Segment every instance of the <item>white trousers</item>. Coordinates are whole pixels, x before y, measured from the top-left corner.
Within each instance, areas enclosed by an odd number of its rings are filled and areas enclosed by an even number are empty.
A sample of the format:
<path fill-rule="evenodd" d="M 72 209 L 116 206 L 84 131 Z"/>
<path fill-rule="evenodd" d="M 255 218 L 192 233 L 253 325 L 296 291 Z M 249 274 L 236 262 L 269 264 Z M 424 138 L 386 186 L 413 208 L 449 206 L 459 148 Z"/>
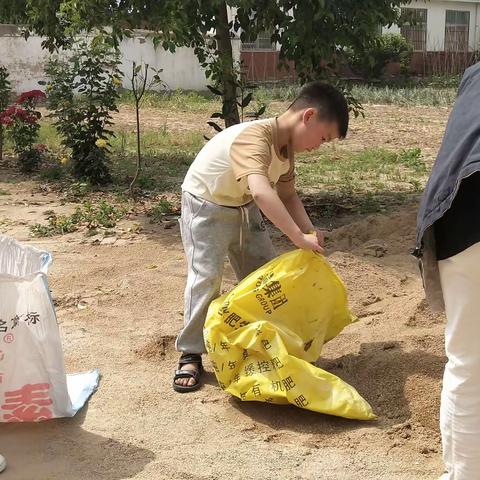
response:
<path fill-rule="evenodd" d="M 447 324 L 445 333 L 448 362 L 445 369 L 441 403 L 440 417 L 444 460 L 447 472 L 441 480 L 480 480 L 480 242 L 461 253 L 446 260 L 438 261 L 447 319 Z"/>

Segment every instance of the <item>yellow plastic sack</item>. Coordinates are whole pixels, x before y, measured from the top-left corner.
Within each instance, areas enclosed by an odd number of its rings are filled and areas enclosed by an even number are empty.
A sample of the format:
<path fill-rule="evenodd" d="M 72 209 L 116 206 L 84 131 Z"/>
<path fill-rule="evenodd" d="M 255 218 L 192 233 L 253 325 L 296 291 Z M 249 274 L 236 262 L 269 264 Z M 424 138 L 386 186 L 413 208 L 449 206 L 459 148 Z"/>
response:
<path fill-rule="evenodd" d="M 309 410 L 354 419 L 367 420 L 376 418 L 370 406 L 355 389 L 336 376 L 312 365 L 319 358 L 323 345 L 341 332 L 343 328 L 356 320 L 349 310 L 345 287 L 324 257 L 308 251 L 296 250 L 278 257 L 251 274 L 229 293 L 212 302 L 209 309 L 204 331 L 204 339 L 219 385 L 229 393 L 245 401 L 260 401 L 281 404 L 290 403 Z"/>

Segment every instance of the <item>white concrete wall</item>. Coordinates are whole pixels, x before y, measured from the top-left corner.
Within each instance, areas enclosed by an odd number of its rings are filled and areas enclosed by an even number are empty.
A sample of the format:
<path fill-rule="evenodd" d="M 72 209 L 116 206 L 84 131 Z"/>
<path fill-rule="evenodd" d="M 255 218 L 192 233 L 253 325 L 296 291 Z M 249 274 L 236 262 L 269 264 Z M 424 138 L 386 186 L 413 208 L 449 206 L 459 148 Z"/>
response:
<path fill-rule="evenodd" d="M 187 90 L 204 90 L 207 83 L 205 75 L 192 50 L 188 48 L 178 48 L 175 54 L 165 51 L 161 46 L 155 49 L 151 41 L 142 37 L 136 37 L 123 40 L 121 44 L 122 59 L 121 69 L 125 75 L 123 79 L 123 87 L 130 89 L 130 83 L 129 78 L 131 75 L 133 60 L 138 64 L 142 61 L 157 69 L 164 69 L 160 76 L 170 89 L 174 89 L 179 88 Z"/>
<path fill-rule="evenodd" d="M 197 59 L 192 48 L 179 48 L 173 53 L 164 50 L 161 46 L 155 49 L 151 40 L 142 36 L 135 36 L 137 37 L 123 40 L 120 47 L 122 58 L 121 70 L 125 75 L 123 81 L 123 86 L 129 90 L 131 87 L 129 79 L 127 78 L 131 76 L 133 60 L 138 64 L 142 61 L 157 69 L 164 69 L 160 74 L 161 79 L 167 84 L 168 89 L 199 90 L 206 90 L 206 85 L 209 83 L 202 68 Z M 233 39 L 232 44 L 234 58 L 238 60 L 240 57 L 240 43 L 239 39 Z"/>
<path fill-rule="evenodd" d="M 175 53 L 165 51 L 161 46 L 155 50 L 151 39 L 138 35 L 132 38 L 123 40 L 120 46 L 122 63 L 121 68 L 126 75 L 131 76 L 132 61 L 149 63 L 154 68 L 163 70 L 160 76 L 170 89 L 199 90 L 205 90 L 208 83 L 203 70 L 191 48 L 178 48 Z M 27 41 L 19 34 L 15 27 L 0 25 L 0 63 L 8 68 L 14 91 L 19 92 L 39 88 L 38 81 L 45 80 L 44 67 L 49 57 L 49 52 L 41 48 L 42 38 L 37 36 L 31 36 Z M 235 38 L 232 42 L 235 59 L 240 59 L 240 40 Z M 130 86 L 128 78 L 124 77 L 123 86 L 129 90 Z"/>
<path fill-rule="evenodd" d="M 44 72 L 44 66 L 49 54 L 42 50 L 41 43 L 42 39 L 38 37 L 32 37 L 26 42 L 23 37 L 15 35 L 4 35 L 0 33 L 0 64 L 2 64 L 8 69 L 13 90 L 17 92 L 40 88 L 37 81 L 45 79 Z"/>
<path fill-rule="evenodd" d="M 446 10 L 453 10 L 466 11 L 470 12 L 469 39 L 469 50 L 472 51 L 480 49 L 480 2 L 472 0 L 470 1 L 443 1 L 431 0 L 427 2 L 423 0 L 415 0 L 405 6 L 411 8 L 420 8 L 427 9 L 427 51 L 444 51 L 445 30 Z M 400 33 L 400 29 L 396 24 L 389 28 L 384 28 L 384 32 Z"/>

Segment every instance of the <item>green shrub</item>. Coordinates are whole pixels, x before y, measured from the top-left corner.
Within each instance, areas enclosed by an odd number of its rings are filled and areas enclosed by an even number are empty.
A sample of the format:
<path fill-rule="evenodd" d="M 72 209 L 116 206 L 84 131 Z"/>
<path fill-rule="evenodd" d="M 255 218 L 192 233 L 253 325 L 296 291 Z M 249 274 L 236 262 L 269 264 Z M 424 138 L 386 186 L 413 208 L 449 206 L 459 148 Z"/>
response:
<path fill-rule="evenodd" d="M 117 111 L 117 102 L 121 85 L 118 53 L 105 43 L 99 42 L 88 43 L 84 41 L 79 43 L 74 49 L 70 57 L 66 60 L 56 57 L 51 59 L 46 66 L 46 72 L 49 78 L 47 86 L 48 100 L 48 108 L 52 110 L 56 128 L 62 138 L 62 144 L 72 150 L 72 172 L 76 178 L 88 179 L 92 184 L 105 184 L 111 181 L 109 169 L 109 147 L 108 138 L 114 133 L 110 130 L 112 123 L 112 112 Z"/>
<path fill-rule="evenodd" d="M 413 54 L 413 46 L 401 34 L 388 33 L 377 36 L 370 48 L 358 53 L 350 49 L 346 53 L 347 61 L 353 70 L 368 79 L 377 78 L 381 77 L 385 67 L 390 62 L 399 62 L 403 71 L 407 71 L 410 65 Z"/>
<path fill-rule="evenodd" d="M 93 204 L 90 202 L 86 202 L 81 206 L 77 207 L 76 211 L 71 215 L 57 215 L 53 213 L 48 217 L 48 225 L 36 224 L 30 227 L 31 235 L 42 237 L 71 233 L 77 230 L 81 226 L 87 227 L 88 231 L 100 228 L 107 229 L 115 227 L 118 221 L 125 216 L 128 210 L 122 207 L 117 207 L 102 200 L 99 204 Z"/>

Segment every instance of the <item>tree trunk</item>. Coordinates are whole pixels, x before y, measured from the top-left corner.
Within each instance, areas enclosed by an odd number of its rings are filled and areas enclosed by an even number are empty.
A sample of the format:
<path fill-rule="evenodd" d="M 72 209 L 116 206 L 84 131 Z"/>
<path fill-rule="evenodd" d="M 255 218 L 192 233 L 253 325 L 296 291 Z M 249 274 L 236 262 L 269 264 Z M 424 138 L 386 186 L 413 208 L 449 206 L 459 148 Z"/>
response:
<path fill-rule="evenodd" d="M 145 92 L 148 76 L 149 64 L 145 64 L 145 73 L 142 85 L 139 86 L 136 81 L 138 77 L 138 72 L 136 69 L 136 63 L 133 61 L 132 77 L 131 81 L 132 85 L 132 91 L 135 99 L 136 121 L 137 156 L 136 169 L 134 177 L 132 180 L 129 188 L 131 197 L 135 198 L 135 191 L 134 187 L 140 175 L 142 167 L 141 146 L 140 123 L 140 111 L 141 101 Z"/>
<path fill-rule="evenodd" d="M 3 129 L 3 125 L 0 125 L 0 162 L 2 162 L 3 158 L 3 144 L 4 140 Z"/>
<path fill-rule="evenodd" d="M 139 101 L 136 97 L 135 110 L 136 108 L 136 126 L 137 148 L 137 154 L 136 169 L 134 177 L 132 180 L 129 188 L 131 197 L 134 198 L 135 196 L 135 191 L 134 187 L 140 175 L 142 163 L 141 165 L 141 154 L 140 121 L 139 110 L 140 108 Z"/>
<path fill-rule="evenodd" d="M 225 118 L 225 126 L 228 127 L 240 122 L 237 101 L 237 91 L 236 80 L 234 70 L 232 47 L 227 10 L 227 6 L 225 2 L 220 2 L 217 18 L 217 23 L 216 34 L 218 58 L 222 72 L 223 100 L 223 111 Z"/>

